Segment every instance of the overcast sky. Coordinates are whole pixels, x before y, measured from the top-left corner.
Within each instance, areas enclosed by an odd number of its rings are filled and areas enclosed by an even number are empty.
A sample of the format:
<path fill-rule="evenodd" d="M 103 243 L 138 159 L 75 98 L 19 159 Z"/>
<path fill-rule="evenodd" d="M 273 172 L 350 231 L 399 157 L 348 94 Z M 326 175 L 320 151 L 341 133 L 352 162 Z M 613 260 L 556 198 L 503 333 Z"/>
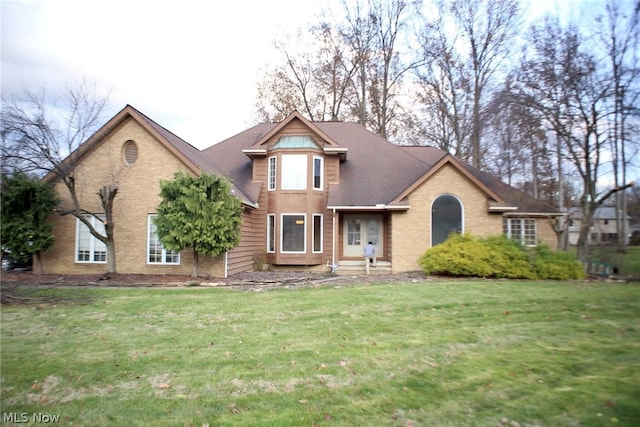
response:
<path fill-rule="evenodd" d="M 47 92 L 58 91 L 61 86 L 86 78 L 97 83 L 106 92 L 111 88 L 112 116 L 128 103 L 197 147 L 203 148 L 233 135 L 254 124 L 255 89 L 258 72 L 274 55 L 272 40 L 282 34 L 306 27 L 325 0 L 212 1 L 194 0 L 2 0 L 2 98 L 23 92 L 23 87 L 36 88 L 44 84 Z"/>
<path fill-rule="evenodd" d="M 256 122 L 254 115 L 256 82 L 262 66 L 274 60 L 273 40 L 301 28 L 307 28 L 321 10 L 331 5 L 335 9 L 340 0 L 232 0 L 228 1 L 180 0 L 1 0 L 2 64 L 1 74 L 3 99 L 23 92 L 23 88 L 38 89 L 43 84 L 48 94 L 59 92 L 63 86 L 85 79 L 96 82 L 104 92 L 111 90 L 111 107 L 108 119 L 128 103 L 198 148 L 205 148 L 242 131 Z M 532 0 L 536 3 L 545 2 L 547 10 L 557 9 L 564 0 Z"/>

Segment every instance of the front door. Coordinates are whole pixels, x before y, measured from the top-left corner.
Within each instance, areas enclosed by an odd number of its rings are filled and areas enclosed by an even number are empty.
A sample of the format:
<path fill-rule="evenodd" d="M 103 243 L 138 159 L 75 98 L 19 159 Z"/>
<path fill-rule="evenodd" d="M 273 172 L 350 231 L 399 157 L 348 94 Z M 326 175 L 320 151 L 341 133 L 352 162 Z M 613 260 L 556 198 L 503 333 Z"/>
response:
<path fill-rule="evenodd" d="M 383 226 L 382 215 L 378 214 L 364 214 L 362 215 L 350 214 L 344 216 L 343 237 L 344 235 L 344 257 L 362 257 L 364 253 L 364 248 L 368 242 L 372 242 L 376 249 L 376 256 L 379 257 L 383 256 Z"/>

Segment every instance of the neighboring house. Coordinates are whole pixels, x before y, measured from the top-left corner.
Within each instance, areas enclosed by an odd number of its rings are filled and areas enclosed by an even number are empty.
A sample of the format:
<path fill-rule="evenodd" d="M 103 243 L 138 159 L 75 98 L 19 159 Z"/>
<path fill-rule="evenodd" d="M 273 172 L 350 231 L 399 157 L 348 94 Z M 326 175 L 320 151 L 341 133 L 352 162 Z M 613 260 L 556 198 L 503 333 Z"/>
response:
<path fill-rule="evenodd" d="M 224 175 L 233 182 L 233 192 L 243 203 L 241 243 L 237 247 L 220 257 L 200 257 L 200 274 L 221 277 L 267 265 L 273 268 L 306 269 L 328 271 L 328 266 L 337 265 L 337 272 L 364 272 L 363 247 L 370 241 L 376 246 L 377 271 L 399 272 L 420 270 L 417 261 L 426 249 L 444 241 L 450 233 L 460 231 L 482 236 L 504 233 L 530 246 L 542 242 L 556 248 L 556 237 L 551 226 L 560 213 L 548 205 L 528 196 L 437 148 L 396 146 L 358 124 L 339 122 L 310 122 L 296 111 L 280 123 L 259 124 L 201 152 L 130 106 L 126 106 L 80 147 L 75 175 L 82 203 L 92 209 L 98 209 L 99 201 L 96 192 L 103 184 L 116 183 L 119 189 L 114 208 L 117 272 L 122 273 L 151 274 L 189 274 L 191 270 L 190 250 L 179 253 L 165 250 L 157 238 L 152 221 L 159 203 L 160 180 L 170 180 L 178 169 L 197 175 L 202 171 Z M 56 245 L 44 254 L 43 272 L 60 274 L 105 272 L 105 248 L 75 217 L 53 217 Z"/>
<path fill-rule="evenodd" d="M 590 228 L 589 243 L 593 245 L 597 245 L 616 244 L 618 237 L 616 208 L 612 206 L 600 206 L 595 211 L 593 224 Z M 582 216 L 581 208 L 575 207 L 568 210 L 569 228 L 569 245 L 576 245 L 578 241 Z M 628 244 L 628 237 L 631 233 L 630 228 L 630 216 L 626 215 L 624 220 L 627 233 L 627 238 L 624 243 Z"/>

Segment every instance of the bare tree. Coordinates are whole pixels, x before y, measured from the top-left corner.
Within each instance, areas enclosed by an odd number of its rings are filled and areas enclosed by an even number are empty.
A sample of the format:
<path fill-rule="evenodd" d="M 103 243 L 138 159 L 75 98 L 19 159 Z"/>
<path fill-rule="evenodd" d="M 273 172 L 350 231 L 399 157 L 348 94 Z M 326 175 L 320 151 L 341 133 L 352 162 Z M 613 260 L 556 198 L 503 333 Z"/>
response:
<path fill-rule="evenodd" d="M 599 40 L 605 51 L 607 73 L 610 77 L 612 105 L 611 120 L 612 124 L 609 133 L 610 148 L 612 156 L 612 164 L 615 188 L 627 181 L 628 156 L 630 147 L 633 142 L 630 130 L 630 120 L 638 117 L 637 103 L 640 98 L 640 88 L 637 83 L 640 72 L 637 54 L 640 32 L 639 16 L 640 10 L 640 1 L 633 5 L 610 0 L 605 4 L 605 13 L 601 16 L 597 16 L 596 21 L 600 29 Z M 628 231 L 626 227 L 627 203 L 626 192 L 616 192 L 615 196 L 617 236 L 618 250 L 625 251 Z"/>
<path fill-rule="evenodd" d="M 440 137 L 442 141 L 437 145 L 472 163 L 475 167 L 482 167 L 485 150 L 481 141 L 492 93 L 498 90 L 502 83 L 500 68 L 508 64 L 508 54 L 514 46 L 521 19 L 520 3 L 515 0 L 439 0 L 428 12 L 421 33 L 421 44 L 426 66 L 417 76 L 421 90 L 418 101 L 422 103 L 438 125 L 429 139 Z"/>
<path fill-rule="evenodd" d="M 101 212 L 82 206 L 77 183 L 81 178 L 75 173 L 79 158 L 82 154 L 82 145 L 95 131 L 103 121 L 103 114 L 110 98 L 98 96 L 96 85 L 83 81 L 74 85 L 67 86 L 61 99 L 49 103 L 44 87 L 38 91 L 25 90 L 24 95 L 5 102 L 2 111 L 2 120 L 1 131 L 3 143 L 2 150 L 3 167 L 11 167 L 24 173 L 34 173 L 48 181 L 61 183 L 68 191 L 68 200 L 57 209 L 60 215 L 73 215 L 87 227 L 92 235 L 107 246 L 107 273 L 116 273 L 114 234 L 113 204 L 118 191 L 117 181 L 113 174 L 103 187 L 95 189 L 100 201 Z M 104 233 L 100 232 L 92 223 L 89 217 L 94 217 L 104 225 Z"/>
<path fill-rule="evenodd" d="M 304 38 L 301 32 L 292 40 L 275 43 L 277 50 L 281 53 L 283 62 L 274 66 L 265 73 L 258 85 L 258 116 L 265 121 L 279 121 L 295 110 L 300 112 L 313 121 L 338 120 L 344 117 L 342 110 L 346 99 L 350 98 L 351 80 L 355 71 L 355 66 L 345 45 L 342 41 L 342 37 L 330 23 L 322 23 L 318 26 L 310 29 L 309 38 Z"/>
<path fill-rule="evenodd" d="M 578 173 L 582 182 L 580 205 L 582 214 L 578 242 L 578 257 L 585 262 L 589 257 L 589 234 L 596 209 L 614 194 L 627 188 L 633 184 L 622 184 L 606 190 L 597 187 L 598 180 L 602 175 L 607 146 L 605 138 L 609 112 L 607 103 L 610 90 L 609 80 L 597 68 L 597 58 L 588 50 L 576 27 L 560 28 L 557 21 L 547 20 L 543 25 L 533 27 L 531 34 L 532 55 L 523 61 L 518 74 L 520 100 L 529 107 L 534 108 L 562 142 L 562 154 Z"/>
<path fill-rule="evenodd" d="M 418 62 L 407 60 L 400 50 L 401 38 L 407 35 L 405 25 L 410 16 L 409 12 L 413 4 L 402 0 L 388 0 L 381 2 L 369 0 L 342 3 L 344 20 L 333 22 L 326 19 L 310 30 L 310 40 L 304 39 L 304 48 L 296 49 L 295 42 L 303 39 L 299 37 L 278 46 L 284 61 L 264 76 L 259 86 L 258 111 L 262 118 L 282 115 L 282 109 L 298 110 L 313 121 L 332 120 L 355 120 L 382 136 L 391 137 L 402 127 L 403 110 L 397 96 L 401 93 L 401 81 L 409 70 L 418 66 Z"/>

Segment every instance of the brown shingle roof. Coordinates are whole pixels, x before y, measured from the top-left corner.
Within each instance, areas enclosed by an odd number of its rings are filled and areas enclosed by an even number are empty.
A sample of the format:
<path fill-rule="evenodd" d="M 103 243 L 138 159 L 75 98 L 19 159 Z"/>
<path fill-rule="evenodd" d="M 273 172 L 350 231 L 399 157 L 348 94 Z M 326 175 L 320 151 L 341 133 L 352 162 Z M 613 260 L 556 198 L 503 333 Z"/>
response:
<path fill-rule="evenodd" d="M 410 191 L 412 185 L 448 156 L 446 152 L 435 147 L 417 146 L 397 146 L 355 123 L 335 122 L 313 122 L 312 124 L 333 142 L 348 150 L 347 160 L 341 164 L 339 184 L 330 184 L 328 205 L 336 207 L 372 207 L 391 204 L 405 192 Z M 252 147 L 276 129 L 278 123 L 257 125 L 209 148 L 200 153 L 203 162 L 212 166 L 219 172 L 229 177 L 253 202 L 257 202 L 260 186 L 252 180 L 252 161 L 242 150 Z M 557 210 L 505 184 L 495 177 L 479 170 L 457 159 L 454 164 L 461 168 L 481 187 L 495 194 L 501 203 L 517 208 L 517 212 L 558 214 Z"/>
<path fill-rule="evenodd" d="M 428 170 L 429 165 L 422 160 L 408 153 L 379 136 L 370 132 L 360 125 L 354 123 L 326 122 L 315 124 L 341 146 L 348 149 L 347 160 L 341 164 L 340 175 L 340 184 L 330 185 L 328 206 L 339 206 L 348 207 L 365 206 L 370 207 L 382 204 L 390 204 L 400 194 Z"/>
<path fill-rule="evenodd" d="M 558 210 L 544 202 L 531 197 L 519 190 L 503 182 L 499 179 L 492 175 L 482 171 L 466 163 L 461 162 L 466 169 L 477 179 L 493 191 L 501 196 L 508 205 L 517 207 L 516 213 L 526 213 L 548 214 L 552 215 L 561 213 Z"/>

